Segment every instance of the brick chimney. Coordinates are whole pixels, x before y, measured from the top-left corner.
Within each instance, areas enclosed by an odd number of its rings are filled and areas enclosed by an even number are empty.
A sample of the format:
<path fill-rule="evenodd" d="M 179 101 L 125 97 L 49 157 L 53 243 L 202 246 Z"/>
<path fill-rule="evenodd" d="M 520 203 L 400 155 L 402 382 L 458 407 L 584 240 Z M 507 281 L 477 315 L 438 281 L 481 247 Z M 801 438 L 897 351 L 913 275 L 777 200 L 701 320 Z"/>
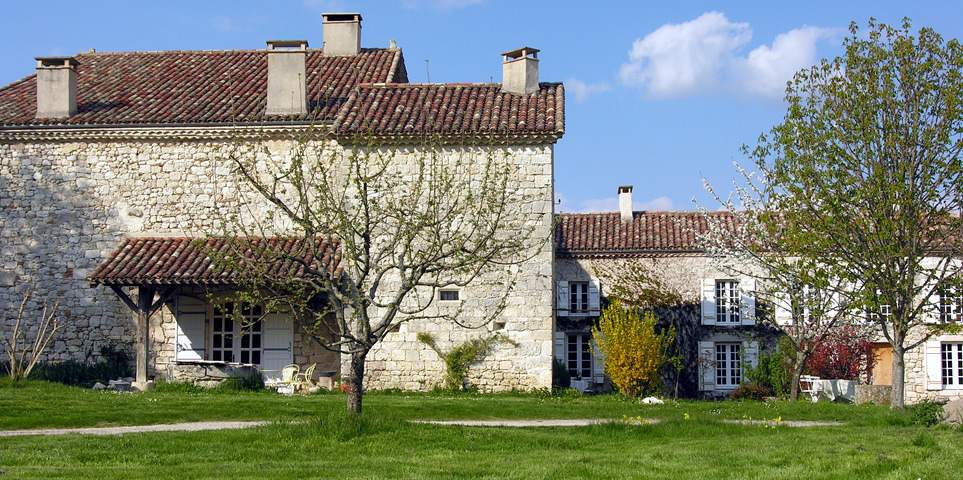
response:
<path fill-rule="evenodd" d="M 540 50 L 529 47 L 524 47 L 519 49 L 503 53 L 503 74 L 502 91 L 517 94 L 530 94 L 539 91 L 539 79 L 537 54 Z"/>
<path fill-rule="evenodd" d="M 356 56 L 360 51 L 361 22 L 362 18 L 360 13 L 323 13 L 323 56 Z"/>
<path fill-rule="evenodd" d="M 303 115 L 307 113 L 306 69 L 306 51 L 309 43 L 304 40 L 291 40 L 285 41 L 267 40 L 268 64 L 267 103 L 266 115 Z"/>
<path fill-rule="evenodd" d="M 74 57 L 34 57 L 37 61 L 37 107 L 36 118 L 68 118 L 77 113 L 77 73 L 74 67 L 79 64 Z"/>
<path fill-rule="evenodd" d="M 632 192 L 633 188 L 630 184 L 629 186 L 618 186 L 619 204 L 620 216 L 621 222 L 625 224 L 633 222 Z"/>

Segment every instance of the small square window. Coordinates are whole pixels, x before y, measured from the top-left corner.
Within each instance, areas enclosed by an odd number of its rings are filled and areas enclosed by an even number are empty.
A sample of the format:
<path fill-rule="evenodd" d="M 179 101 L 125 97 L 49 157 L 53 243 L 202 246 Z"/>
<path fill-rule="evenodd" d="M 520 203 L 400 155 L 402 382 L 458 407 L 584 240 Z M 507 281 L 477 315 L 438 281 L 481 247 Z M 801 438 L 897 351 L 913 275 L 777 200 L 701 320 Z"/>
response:
<path fill-rule="evenodd" d="M 506 322 L 495 322 L 493 326 L 493 330 L 496 331 L 504 330 L 506 326 Z"/>
<path fill-rule="evenodd" d="M 442 301 L 452 301 L 452 302 L 460 300 L 460 294 L 459 290 L 453 289 L 444 289 L 439 291 L 439 300 Z"/>

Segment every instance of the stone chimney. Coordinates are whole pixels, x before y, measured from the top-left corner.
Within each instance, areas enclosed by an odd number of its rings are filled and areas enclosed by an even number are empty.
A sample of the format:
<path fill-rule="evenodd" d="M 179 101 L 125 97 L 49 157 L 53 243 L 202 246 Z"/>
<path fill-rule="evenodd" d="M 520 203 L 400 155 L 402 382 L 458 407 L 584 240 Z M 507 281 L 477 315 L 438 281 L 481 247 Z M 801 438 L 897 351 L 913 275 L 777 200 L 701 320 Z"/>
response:
<path fill-rule="evenodd" d="M 37 107 L 36 118 L 68 118 L 77 113 L 77 73 L 74 67 L 79 64 L 74 57 L 34 57 L 38 61 L 37 68 Z"/>
<path fill-rule="evenodd" d="M 360 13 L 323 13 L 323 56 L 356 56 L 360 51 L 361 22 L 362 18 Z"/>
<path fill-rule="evenodd" d="M 307 113 L 306 60 L 307 41 L 303 40 L 277 41 L 267 40 L 268 62 L 267 105 L 266 115 L 303 115 Z"/>
<path fill-rule="evenodd" d="M 619 206 L 621 222 L 625 224 L 633 222 L 632 192 L 633 188 L 630 184 L 629 186 L 618 186 Z"/>
<path fill-rule="evenodd" d="M 539 91 L 539 79 L 537 54 L 540 50 L 528 47 L 524 47 L 519 49 L 503 53 L 503 74 L 502 91 L 517 94 L 530 94 Z"/>

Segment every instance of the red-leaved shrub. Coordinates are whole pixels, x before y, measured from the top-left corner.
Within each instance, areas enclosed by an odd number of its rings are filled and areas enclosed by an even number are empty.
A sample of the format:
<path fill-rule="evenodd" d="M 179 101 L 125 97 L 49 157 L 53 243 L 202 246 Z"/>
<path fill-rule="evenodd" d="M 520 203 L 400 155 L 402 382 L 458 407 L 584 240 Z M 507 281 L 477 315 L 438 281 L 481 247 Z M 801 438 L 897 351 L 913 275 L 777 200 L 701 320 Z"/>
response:
<path fill-rule="evenodd" d="M 864 330 L 851 326 L 845 326 L 834 329 L 814 351 L 806 363 L 805 374 L 817 376 L 824 379 L 867 380 L 876 362 L 868 335 Z"/>

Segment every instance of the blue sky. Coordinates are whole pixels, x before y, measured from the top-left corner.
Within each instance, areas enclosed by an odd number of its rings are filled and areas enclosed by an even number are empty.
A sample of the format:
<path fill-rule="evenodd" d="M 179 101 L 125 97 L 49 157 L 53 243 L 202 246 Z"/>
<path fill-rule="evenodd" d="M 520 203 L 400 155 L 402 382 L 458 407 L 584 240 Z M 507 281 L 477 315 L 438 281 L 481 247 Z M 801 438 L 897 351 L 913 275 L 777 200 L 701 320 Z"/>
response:
<path fill-rule="evenodd" d="M 501 80 L 501 53 L 523 46 L 539 48 L 541 81 L 563 81 L 566 86 L 566 135 L 556 145 L 555 168 L 559 212 L 617 211 L 616 186 L 633 185 L 636 210 L 693 209 L 692 197 L 715 209 L 702 188 L 702 177 L 723 192 L 737 174 L 732 162 L 745 162 L 738 149 L 780 121 L 785 111 L 781 90 L 794 71 L 841 53 L 840 45 L 852 20 L 864 25 L 869 18 L 896 25 L 907 15 L 916 27 L 932 27 L 947 39 L 963 37 L 963 2 L 851 1 L 628 2 L 451 0 L 353 1 L 348 0 L 140 2 L 122 1 L 91 2 L 48 0 L 41 2 L 5 2 L 0 8 L 5 25 L 0 31 L 0 84 L 5 85 L 34 72 L 34 56 L 68 55 L 90 50 L 123 51 L 238 49 L 264 48 L 266 39 L 307 39 L 312 47 L 321 47 L 321 12 L 362 12 L 362 47 L 386 47 L 393 38 L 404 52 L 411 82 L 484 82 Z"/>

